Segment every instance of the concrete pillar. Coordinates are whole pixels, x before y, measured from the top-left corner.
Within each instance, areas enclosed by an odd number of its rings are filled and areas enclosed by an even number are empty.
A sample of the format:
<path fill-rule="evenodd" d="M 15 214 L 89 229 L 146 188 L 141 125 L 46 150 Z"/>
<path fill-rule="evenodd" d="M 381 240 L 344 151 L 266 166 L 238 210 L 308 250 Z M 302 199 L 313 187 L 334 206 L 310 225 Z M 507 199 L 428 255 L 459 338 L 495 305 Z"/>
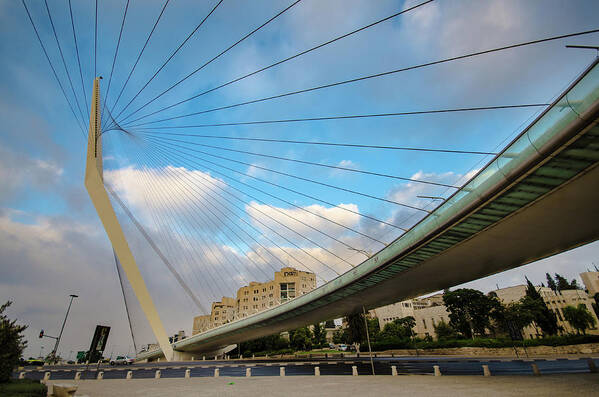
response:
<path fill-rule="evenodd" d="M 285 367 L 280 367 L 280 376 L 285 376 Z"/>
<path fill-rule="evenodd" d="M 161 376 L 161 372 L 160 370 L 156 370 L 155 375 L 155 379 L 159 379 Z"/>
<path fill-rule="evenodd" d="M 205 361 L 205 356 L 204 357 L 203 355 L 202 360 Z"/>
<path fill-rule="evenodd" d="M 214 360 L 216 361 L 218 357 L 219 356 L 214 356 Z"/>
<path fill-rule="evenodd" d="M 51 372 L 46 372 L 45 371 L 43 380 L 45 381 L 50 380 Z"/>
<path fill-rule="evenodd" d="M 251 377 L 251 367 L 247 367 L 246 370 L 246 377 Z"/>
<path fill-rule="evenodd" d="M 157 362 L 160 362 L 160 357 L 158 357 L 157 360 Z"/>
<path fill-rule="evenodd" d="M 18 379 L 24 379 L 25 377 L 25 372 L 20 372 L 19 375 Z"/>
<path fill-rule="evenodd" d="M 185 378 L 189 379 L 191 377 L 190 374 L 190 369 L 186 369 L 185 374 Z"/>
<path fill-rule="evenodd" d="M 358 376 L 357 366 L 352 366 L 352 376 Z"/>
<path fill-rule="evenodd" d="M 488 365 L 482 365 L 483 372 L 483 376 L 487 376 L 485 377 L 491 376 L 491 373 L 489 369 Z"/>
<path fill-rule="evenodd" d="M 194 361 L 194 356 L 192 356 L 191 359 L 191 361 Z"/>
<path fill-rule="evenodd" d="M 219 370 L 220 369 L 216 368 L 214 370 L 214 377 L 219 377 Z"/>
<path fill-rule="evenodd" d="M 437 365 L 435 365 L 433 366 L 434 370 L 434 376 L 441 376 L 442 374 L 440 370 L 440 367 Z"/>
<path fill-rule="evenodd" d="M 267 355 L 266 353 L 265 358 L 268 359 L 268 354 Z"/>
<path fill-rule="evenodd" d="M 396 376 L 398 375 L 397 371 L 397 367 L 395 366 L 391 366 L 391 368 L 392 376 Z"/>
<path fill-rule="evenodd" d="M 314 370 L 315 371 L 314 375 L 316 376 L 320 376 L 320 369 L 319 367 L 315 367 Z"/>
<path fill-rule="evenodd" d="M 80 380 L 81 378 L 81 372 L 78 371 L 75 373 L 74 380 Z"/>
<path fill-rule="evenodd" d="M 253 355 L 252 353 L 252 359 L 256 358 L 255 357 L 254 353 Z"/>
<path fill-rule="evenodd" d="M 99 371 L 97 375 L 97 380 L 102 380 L 104 375 L 104 372 L 103 371 Z"/>
<path fill-rule="evenodd" d="M 129 370 L 131 371 L 128 371 L 126 375 L 126 379 L 128 380 L 132 379 L 133 375 L 133 371 Z"/>
<path fill-rule="evenodd" d="M 243 359 L 243 355 L 241 353 L 239 356 L 239 359 Z"/>
<path fill-rule="evenodd" d="M 536 363 L 532 363 L 531 365 L 533 373 L 533 375 L 538 376 L 542 375 L 539 369 L 537 364 Z"/>
<path fill-rule="evenodd" d="M 592 358 L 588 358 L 587 361 L 589 368 L 590 372 L 593 373 L 597 373 L 598 371 L 597 367 L 593 359 Z"/>

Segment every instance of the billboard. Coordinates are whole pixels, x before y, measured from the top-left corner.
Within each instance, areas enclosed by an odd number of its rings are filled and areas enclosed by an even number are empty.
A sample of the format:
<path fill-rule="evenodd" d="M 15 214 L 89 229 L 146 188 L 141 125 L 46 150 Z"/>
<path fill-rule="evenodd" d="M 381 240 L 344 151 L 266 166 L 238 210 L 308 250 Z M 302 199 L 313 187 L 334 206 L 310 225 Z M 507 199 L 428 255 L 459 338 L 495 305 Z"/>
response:
<path fill-rule="evenodd" d="M 92 340 L 91 345 L 89 351 L 91 357 L 97 352 L 103 352 L 106 346 L 107 341 L 110 330 L 110 327 L 108 326 L 97 325 Z"/>

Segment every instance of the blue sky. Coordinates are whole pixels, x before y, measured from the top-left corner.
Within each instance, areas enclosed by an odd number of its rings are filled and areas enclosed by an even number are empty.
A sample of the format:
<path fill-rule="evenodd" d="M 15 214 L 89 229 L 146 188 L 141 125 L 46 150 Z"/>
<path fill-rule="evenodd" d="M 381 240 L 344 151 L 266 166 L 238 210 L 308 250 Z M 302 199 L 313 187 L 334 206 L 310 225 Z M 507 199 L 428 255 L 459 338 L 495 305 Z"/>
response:
<path fill-rule="evenodd" d="M 435 205 L 415 195 L 449 195 L 453 190 L 323 168 L 187 144 L 182 146 L 206 152 L 197 159 L 179 155 L 164 139 L 160 150 L 149 144 L 140 128 L 132 128 L 139 140 L 114 130 L 104 134 L 106 178 L 140 219 L 207 306 L 212 299 L 231 293 L 248 279 L 264 279 L 280 262 L 262 263 L 270 254 L 235 237 L 231 230 L 259 230 L 307 261 L 327 279 L 334 275 L 288 243 L 294 243 L 341 272 L 348 269 L 341 261 L 263 216 L 263 212 L 300 231 L 345 261 L 357 263 L 364 257 L 308 228 L 288 220 L 290 214 L 360 249 L 377 250 L 380 246 L 296 208 L 301 207 L 389 242 L 399 233 L 356 215 L 252 179 L 248 174 L 374 217 L 407 226 L 419 218 L 418 212 L 384 202 L 294 179 L 209 155 L 224 157 L 422 207 Z M 3 56 L 0 77 L 0 231 L 1 235 L 0 298 L 15 300 L 11 313 L 30 325 L 28 354 L 39 353 L 38 329 L 58 327 L 71 292 L 79 292 L 63 351 L 84 349 L 96 322 L 112 324 L 114 350 L 127 350 L 130 343 L 110 246 L 83 187 L 85 139 L 55 80 L 20 2 L 0 0 L 0 52 Z M 597 1 L 445 1 L 435 2 L 192 101 L 142 120 L 147 121 L 176 116 L 501 46 L 596 28 Z M 241 107 L 156 124 L 152 127 L 484 106 L 548 103 L 593 60 L 594 52 L 563 48 L 567 44 L 597 45 L 598 33 L 502 52 Z M 498 151 L 543 108 L 518 109 L 369 119 L 168 130 L 187 133 L 490 151 Z M 214 62 L 136 114 L 130 121 L 414 5 L 415 1 L 302 1 Z M 404 152 L 176 137 L 180 140 L 456 185 L 488 160 L 485 156 Z M 288 2 L 225 0 L 120 117 L 124 117 L 292 3 Z M 160 1 L 131 1 L 107 98 L 107 87 L 125 1 L 99 1 L 97 71 L 102 77 L 102 96 L 110 109 L 163 5 Z M 167 8 L 115 109 L 115 117 L 216 3 L 173 0 Z M 84 83 L 81 88 L 67 1 L 52 0 L 48 3 L 82 112 L 86 114 L 93 76 L 93 1 L 72 1 Z M 191 328 L 191 318 L 197 311 L 125 218 L 125 229 L 170 332 Z M 469 284 L 485 290 L 521 282 L 525 273 L 535 282 L 543 281 L 545 271 L 562 273 L 571 278 L 599 261 L 597 243 Z M 29 0 L 28 7 L 70 100 L 75 104 L 43 2 Z M 240 184 L 232 179 L 258 187 L 297 206 L 290 205 Z M 227 213 L 232 220 L 219 224 L 209 211 Z M 188 190 L 181 181 L 197 181 L 208 190 Z M 279 252 L 279 259 L 293 265 L 293 260 Z M 257 240 L 270 249 L 270 242 L 256 234 Z M 274 235 L 264 224 L 278 231 L 286 240 Z M 254 200 L 232 187 L 251 193 Z"/>

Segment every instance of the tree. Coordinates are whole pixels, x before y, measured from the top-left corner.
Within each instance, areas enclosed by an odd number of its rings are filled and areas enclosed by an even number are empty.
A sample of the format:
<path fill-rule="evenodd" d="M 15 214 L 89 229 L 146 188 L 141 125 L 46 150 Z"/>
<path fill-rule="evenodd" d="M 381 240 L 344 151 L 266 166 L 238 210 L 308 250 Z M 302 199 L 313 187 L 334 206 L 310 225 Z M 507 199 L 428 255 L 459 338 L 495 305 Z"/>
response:
<path fill-rule="evenodd" d="M 443 301 L 449 312 L 450 324 L 453 328 L 469 339 L 475 335 L 485 335 L 486 331 L 490 326 L 490 315 L 502 305 L 496 298 L 484 295 L 482 292 L 472 289 L 456 289 L 458 290 L 446 292 L 443 296 Z"/>
<path fill-rule="evenodd" d="M 306 351 L 312 349 L 312 333 L 308 327 L 302 327 L 295 330 L 289 332 L 290 344 L 291 348 L 297 350 L 301 350 Z"/>
<path fill-rule="evenodd" d="M 448 324 L 444 321 L 442 321 L 434 325 L 435 333 L 437 337 L 438 340 L 445 340 L 458 339 L 459 336 L 455 330 Z"/>
<path fill-rule="evenodd" d="M 559 274 L 555 273 L 555 277 L 557 284 L 557 290 L 559 291 L 566 290 L 570 289 L 570 283 L 563 277 Z"/>
<path fill-rule="evenodd" d="M 249 355 L 253 353 L 275 351 L 284 349 L 289 347 L 288 342 L 278 334 L 275 334 L 248 341 L 238 344 L 238 352 L 244 355 Z"/>
<path fill-rule="evenodd" d="M 349 314 L 346 318 L 347 326 L 346 332 L 347 338 L 347 343 L 355 343 L 362 344 L 366 342 L 366 331 L 364 317 L 362 313 L 358 312 L 358 313 Z"/>
<path fill-rule="evenodd" d="M 413 329 L 416 323 L 414 317 L 410 316 L 409 316 L 394 320 L 386 324 L 380 334 L 380 338 L 411 338 L 413 335 Z"/>
<path fill-rule="evenodd" d="M 586 329 L 593 328 L 596 322 L 594 318 L 587 308 L 585 304 L 578 304 L 578 306 L 576 307 L 570 305 L 563 308 L 563 314 L 566 321 L 575 329 L 576 329 L 578 334 L 586 334 Z"/>
<path fill-rule="evenodd" d="M 503 307 L 495 312 L 494 317 L 497 327 L 500 331 L 509 335 L 514 340 L 519 340 L 523 339 L 522 330 L 534 321 L 534 315 L 522 302 L 513 302 Z"/>
<path fill-rule="evenodd" d="M 554 280 L 549 273 L 546 273 L 547 285 L 547 287 L 554 291 L 555 292 L 557 292 L 557 286 Z"/>
<path fill-rule="evenodd" d="M 549 335 L 553 335 L 557 334 L 559 327 L 558 327 L 556 315 L 548 308 L 540 294 L 531 282 L 526 278 L 527 284 L 526 294 L 520 301 L 523 306 L 523 309 L 529 312 L 533 316 L 535 324 L 540 327 L 543 334 Z"/>
<path fill-rule="evenodd" d="M 599 292 L 597 293 L 595 293 L 593 297 L 595 302 L 593 303 L 592 304 L 593 310 L 594 310 L 596 315 L 599 317 Z"/>
<path fill-rule="evenodd" d="M 323 326 L 319 323 L 315 323 L 313 326 L 313 332 L 312 330 L 313 338 L 313 346 L 317 348 L 321 348 L 327 346 L 326 335 L 326 331 Z"/>
<path fill-rule="evenodd" d="M 346 336 L 344 331 L 340 329 L 337 329 L 333 334 L 333 343 L 338 344 L 347 343 Z"/>
<path fill-rule="evenodd" d="M 13 369 L 18 366 L 22 354 L 27 344 L 22 333 L 28 326 L 16 325 L 16 320 L 10 320 L 4 313 L 5 309 L 11 305 L 12 301 L 8 301 L 0 307 L 0 383 L 9 381 L 12 374 Z"/>

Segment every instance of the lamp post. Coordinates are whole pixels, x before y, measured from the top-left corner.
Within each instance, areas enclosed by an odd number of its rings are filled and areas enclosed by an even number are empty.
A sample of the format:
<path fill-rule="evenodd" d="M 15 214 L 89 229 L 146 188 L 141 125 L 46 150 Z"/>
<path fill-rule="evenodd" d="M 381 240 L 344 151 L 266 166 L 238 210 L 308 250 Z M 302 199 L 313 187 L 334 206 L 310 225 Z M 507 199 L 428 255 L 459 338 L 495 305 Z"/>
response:
<path fill-rule="evenodd" d="M 72 295 L 69 295 L 71 299 L 62 325 L 61 330 L 57 339 L 53 350 L 51 353 L 51 356 L 54 360 L 56 357 L 56 353 L 59 346 L 60 340 L 67 320 L 68 316 L 73 300 L 73 299 L 78 297 L 78 295 L 70 294 Z"/>

